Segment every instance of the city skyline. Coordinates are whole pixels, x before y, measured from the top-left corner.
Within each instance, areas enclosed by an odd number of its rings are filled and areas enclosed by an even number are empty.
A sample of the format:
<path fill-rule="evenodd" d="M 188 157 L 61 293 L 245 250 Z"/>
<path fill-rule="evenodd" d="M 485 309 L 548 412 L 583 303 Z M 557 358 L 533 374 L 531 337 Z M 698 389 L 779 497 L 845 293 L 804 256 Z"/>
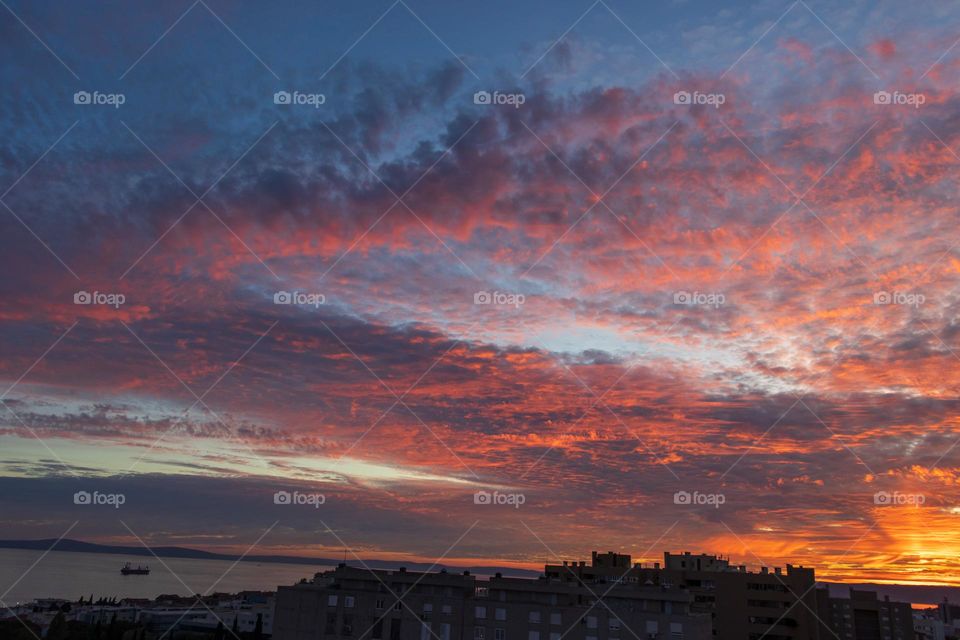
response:
<path fill-rule="evenodd" d="M 0 526 L 2 539 L 74 538 L 104 544 L 190 547 L 235 554 L 339 556 L 529 568 L 599 547 L 652 563 L 663 548 L 721 553 L 749 566 L 808 565 L 827 581 L 960 586 L 960 303 L 956 192 L 960 168 L 958 8 L 947 3 L 702 2 L 634 3 L 624 1 L 447 3 L 427 0 L 253 6 L 227 0 L 80 6 L 6 0 L 0 10 L 4 43 L 0 175 Z"/>

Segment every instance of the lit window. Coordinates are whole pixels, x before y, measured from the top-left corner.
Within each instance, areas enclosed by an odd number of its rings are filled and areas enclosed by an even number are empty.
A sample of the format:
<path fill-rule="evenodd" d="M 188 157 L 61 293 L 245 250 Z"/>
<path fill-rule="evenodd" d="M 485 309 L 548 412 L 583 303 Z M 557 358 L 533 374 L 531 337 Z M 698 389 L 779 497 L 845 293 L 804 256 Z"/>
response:
<path fill-rule="evenodd" d="M 328 606 L 337 606 L 338 599 L 338 595 L 329 595 L 328 598 Z"/>
<path fill-rule="evenodd" d="M 497 608 L 495 611 L 495 619 L 501 621 L 506 620 L 506 609 L 502 608 Z"/>
<path fill-rule="evenodd" d="M 486 619 L 486 607 L 482 606 L 475 606 L 475 618 L 480 619 Z"/>
<path fill-rule="evenodd" d="M 541 619 L 540 615 L 540 611 L 529 611 L 528 621 L 535 624 L 540 623 Z"/>

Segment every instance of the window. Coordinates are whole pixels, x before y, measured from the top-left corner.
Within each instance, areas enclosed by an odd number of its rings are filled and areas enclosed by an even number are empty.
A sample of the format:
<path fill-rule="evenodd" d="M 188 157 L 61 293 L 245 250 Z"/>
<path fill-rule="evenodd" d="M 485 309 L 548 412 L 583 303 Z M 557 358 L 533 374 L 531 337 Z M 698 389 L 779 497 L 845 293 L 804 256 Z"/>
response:
<path fill-rule="evenodd" d="M 592 629 L 597 629 L 598 625 L 597 616 L 587 616 L 586 620 L 587 624 L 587 628 Z"/>
<path fill-rule="evenodd" d="M 327 600 L 328 606 L 337 606 L 338 600 L 338 596 L 336 595 L 329 595 Z"/>
<path fill-rule="evenodd" d="M 670 634 L 671 640 L 683 640 L 683 628 L 682 623 L 672 622 L 670 624 Z"/>
<path fill-rule="evenodd" d="M 432 603 L 424 603 L 422 608 L 424 618 L 428 618 L 432 615 L 433 607 Z"/>
<path fill-rule="evenodd" d="M 486 607 L 482 606 L 475 606 L 475 618 L 480 619 L 486 619 Z"/>
<path fill-rule="evenodd" d="M 540 611 L 530 611 L 528 617 L 528 622 L 530 623 L 537 624 L 541 622 Z"/>
<path fill-rule="evenodd" d="M 551 612 L 550 617 L 550 625 L 561 625 L 561 612 Z"/>
<path fill-rule="evenodd" d="M 350 615 L 343 616 L 343 621 L 341 629 L 341 635 L 348 637 L 352 635 L 353 626 L 352 623 L 352 616 Z"/>
<path fill-rule="evenodd" d="M 540 640 L 540 632 L 538 631 L 531 630 L 528 634 L 528 640 Z"/>
<path fill-rule="evenodd" d="M 328 613 L 326 619 L 325 634 L 335 635 L 336 622 L 337 618 L 336 613 Z"/>
<path fill-rule="evenodd" d="M 384 608 L 384 599 L 381 598 L 376 600 L 376 610 L 383 610 Z"/>
<path fill-rule="evenodd" d="M 621 624 L 619 619 L 612 617 L 609 620 L 609 631 L 619 631 L 621 628 Z"/>
<path fill-rule="evenodd" d="M 383 636 L 383 621 L 384 620 L 380 619 L 376 621 L 372 630 L 371 637 L 375 640 L 381 640 Z"/>
<path fill-rule="evenodd" d="M 505 629 L 501 628 L 497 628 L 496 630 L 495 628 L 495 639 L 493 640 L 505 640 Z"/>
<path fill-rule="evenodd" d="M 452 606 L 448 604 L 443 604 L 441 610 L 442 614 L 449 615 L 452 613 Z"/>
<path fill-rule="evenodd" d="M 495 619 L 501 621 L 506 620 L 506 609 L 502 608 L 497 608 L 495 611 Z"/>
<path fill-rule="evenodd" d="M 485 627 L 474 627 L 474 640 L 484 640 L 485 636 Z"/>
<path fill-rule="evenodd" d="M 421 625 L 420 636 L 420 640 L 430 640 L 431 636 L 431 622 L 422 622 Z"/>
<path fill-rule="evenodd" d="M 401 611 L 403 606 L 402 601 L 398 599 L 395 604 L 393 608 L 394 608 L 394 611 Z"/>
<path fill-rule="evenodd" d="M 551 632 L 550 635 L 550 640 L 561 640 L 561 634 L 558 632 Z"/>
<path fill-rule="evenodd" d="M 450 640 L 450 630 L 451 628 L 449 623 L 441 623 L 440 627 L 441 631 L 440 636 L 440 640 Z"/>
<path fill-rule="evenodd" d="M 344 606 L 347 608 L 353 608 L 355 604 L 355 597 L 353 596 L 345 596 L 344 601 Z"/>
<path fill-rule="evenodd" d="M 658 621 L 655 620 L 651 621 L 646 621 L 646 634 L 658 634 Z"/>

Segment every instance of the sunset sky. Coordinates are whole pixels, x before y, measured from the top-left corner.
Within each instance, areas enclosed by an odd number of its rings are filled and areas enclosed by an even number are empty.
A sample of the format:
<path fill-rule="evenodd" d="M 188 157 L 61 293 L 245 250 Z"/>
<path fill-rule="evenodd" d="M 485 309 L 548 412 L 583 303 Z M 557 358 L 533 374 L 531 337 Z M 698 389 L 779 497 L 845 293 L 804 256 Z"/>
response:
<path fill-rule="evenodd" d="M 179 545 L 213 550 L 340 557 L 346 546 L 362 557 L 533 566 L 610 549 L 653 562 L 665 550 L 721 553 L 748 565 L 812 564 L 828 580 L 960 585 L 960 242 L 957 196 L 960 183 L 960 6 L 949 2 L 736 2 L 591 0 L 456 2 L 426 0 L 245 3 L 224 0 L 56 3 L 4 0 L 0 9 L 0 266 L 0 538 L 73 538 L 115 544 Z M 73 503 L 77 491 L 125 495 L 121 508 Z M 323 505 L 274 504 L 277 491 L 324 495 Z M 476 504 L 476 491 L 508 498 L 516 504 Z M 275 304 L 277 292 L 298 293 L 294 304 Z"/>

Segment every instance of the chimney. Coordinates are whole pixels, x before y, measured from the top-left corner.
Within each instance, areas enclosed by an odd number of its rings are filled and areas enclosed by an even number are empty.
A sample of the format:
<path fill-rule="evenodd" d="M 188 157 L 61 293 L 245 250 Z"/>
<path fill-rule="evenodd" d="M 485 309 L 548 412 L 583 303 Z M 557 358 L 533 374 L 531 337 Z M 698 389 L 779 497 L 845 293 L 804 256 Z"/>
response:
<path fill-rule="evenodd" d="M 770 572 L 769 571 L 768 567 L 764 566 L 762 567 L 761 568 L 761 574 L 766 575 Z"/>
<path fill-rule="evenodd" d="M 774 569 L 776 575 L 782 575 L 782 571 L 780 567 L 776 567 L 775 570 Z"/>

